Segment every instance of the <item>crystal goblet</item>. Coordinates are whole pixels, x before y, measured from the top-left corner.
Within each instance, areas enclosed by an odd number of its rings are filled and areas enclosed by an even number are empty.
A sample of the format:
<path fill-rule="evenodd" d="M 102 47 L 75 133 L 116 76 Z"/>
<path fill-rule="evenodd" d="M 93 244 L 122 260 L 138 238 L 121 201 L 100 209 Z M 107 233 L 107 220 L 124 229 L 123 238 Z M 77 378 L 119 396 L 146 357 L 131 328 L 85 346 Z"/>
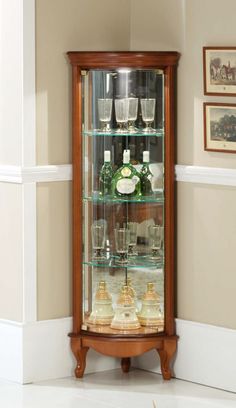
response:
<path fill-rule="evenodd" d="M 103 99 L 102 98 L 98 99 L 98 113 L 99 119 L 101 123 L 101 130 L 105 132 L 109 132 L 110 130 L 110 125 L 112 109 L 112 99 L 107 98 Z"/>
<path fill-rule="evenodd" d="M 118 253 L 119 257 L 119 258 L 117 261 L 117 263 L 122 264 L 126 264 L 128 263 L 128 259 L 127 258 L 129 245 L 130 239 L 130 231 L 126 228 L 117 228 L 113 231 L 115 232 L 115 236 L 116 252 Z"/>
<path fill-rule="evenodd" d="M 137 118 L 138 102 L 138 98 L 131 97 L 129 98 L 128 99 L 128 130 L 130 133 L 134 133 L 137 130 L 135 126 L 135 122 Z"/>
<path fill-rule="evenodd" d="M 145 123 L 146 127 L 144 128 L 144 132 L 155 132 L 155 128 L 154 130 L 151 125 L 154 120 L 155 112 L 155 108 L 156 100 L 153 98 L 147 98 L 145 99 L 141 99 L 141 106 L 142 118 Z"/>
<path fill-rule="evenodd" d="M 137 222 L 127 222 L 127 229 L 130 231 L 130 235 L 128 249 L 128 256 L 136 256 L 138 255 L 136 251 L 135 252 L 135 248 L 137 244 L 137 226 L 138 226 Z"/>
<path fill-rule="evenodd" d="M 160 261 L 161 259 L 161 251 L 163 244 L 163 227 L 159 225 L 150 225 L 148 229 L 149 235 L 149 244 L 151 248 L 151 255 L 150 259 L 154 260 L 155 261 Z"/>
<path fill-rule="evenodd" d="M 129 109 L 129 105 L 128 98 L 124 98 L 122 99 L 115 99 L 115 111 L 116 119 L 118 126 L 117 132 L 121 133 L 123 132 L 127 132 L 128 114 Z"/>
<path fill-rule="evenodd" d="M 101 260 L 105 259 L 105 255 L 104 257 L 103 252 L 105 245 L 105 226 L 104 224 L 100 224 L 97 222 L 96 222 L 91 226 L 92 236 L 92 244 L 94 252 L 93 256 L 93 260 Z"/>

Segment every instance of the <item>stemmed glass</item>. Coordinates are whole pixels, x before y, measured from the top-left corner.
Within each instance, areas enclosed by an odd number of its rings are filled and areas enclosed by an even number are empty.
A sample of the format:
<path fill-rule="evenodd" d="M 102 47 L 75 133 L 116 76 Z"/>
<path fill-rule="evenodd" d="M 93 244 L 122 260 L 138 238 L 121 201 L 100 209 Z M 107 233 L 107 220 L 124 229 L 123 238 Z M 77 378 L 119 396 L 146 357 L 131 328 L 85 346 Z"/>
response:
<path fill-rule="evenodd" d="M 127 132 L 128 115 L 129 109 L 129 105 L 128 98 L 123 98 L 121 99 L 115 99 L 115 111 L 116 119 L 118 126 L 119 127 L 117 131 L 118 133 Z"/>
<path fill-rule="evenodd" d="M 149 237 L 149 244 L 151 248 L 151 255 L 150 259 L 154 260 L 155 261 L 160 261 L 161 259 L 161 252 L 160 254 L 163 244 L 163 233 L 164 229 L 162 226 L 158 225 L 152 225 L 148 227 Z"/>
<path fill-rule="evenodd" d="M 128 251 L 130 239 L 130 231 L 126 228 L 117 228 L 114 230 L 115 234 L 116 252 L 118 253 L 119 257 L 119 258 L 117 261 L 117 263 L 122 264 L 127 264 L 128 262 Z"/>
<path fill-rule="evenodd" d="M 105 224 L 97 223 L 99 222 L 94 222 L 92 226 L 91 225 L 92 239 L 92 244 L 94 252 L 93 256 L 93 260 L 101 260 L 106 259 L 103 253 L 103 252 L 105 245 L 105 235 L 106 229 Z"/>
<path fill-rule="evenodd" d="M 134 133 L 137 129 L 135 127 L 135 122 L 137 118 L 138 100 L 138 98 L 131 97 L 129 98 L 128 99 L 128 130 L 130 133 Z"/>
<path fill-rule="evenodd" d="M 148 98 L 146 99 L 141 99 L 141 106 L 142 118 L 145 123 L 146 127 L 144 128 L 144 132 L 155 132 L 155 129 L 152 128 L 151 125 L 154 120 L 155 110 L 155 106 L 156 100 L 153 98 Z"/>
<path fill-rule="evenodd" d="M 105 132 L 109 132 L 110 130 L 110 126 L 109 122 L 111 121 L 112 105 L 112 99 L 107 98 L 105 99 L 100 99 L 102 98 L 98 99 L 98 111 L 99 119 L 101 123 L 101 130 Z"/>
<path fill-rule="evenodd" d="M 128 248 L 128 256 L 136 256 L 138 255 L 136 251 L 135 252 L 135 248 L 137 244 L 137 222 L 127 222 L 127 227 L 130 232 L 130 238 Z"/>

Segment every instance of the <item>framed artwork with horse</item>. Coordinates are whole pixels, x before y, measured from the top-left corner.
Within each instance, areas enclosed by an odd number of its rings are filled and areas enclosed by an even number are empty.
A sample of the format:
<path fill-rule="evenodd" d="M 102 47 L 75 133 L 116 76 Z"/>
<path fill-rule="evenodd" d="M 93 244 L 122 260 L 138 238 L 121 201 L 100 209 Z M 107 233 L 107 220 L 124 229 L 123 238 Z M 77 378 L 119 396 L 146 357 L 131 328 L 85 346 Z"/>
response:
<path fill-rule="evenodd" d="M 203 59 L 204 81 L 204 94 L 207 95 L 236 96 L 236 47 L 203 47 Z"/>
<path fill-rule="evenodd" d="M 232 153 L 236 153 L 236 104 L 226 103 L 210 103 L 206 102 L 203 104 L 204 110 L 204 149 L 210 151 L 225 152 Z"/>

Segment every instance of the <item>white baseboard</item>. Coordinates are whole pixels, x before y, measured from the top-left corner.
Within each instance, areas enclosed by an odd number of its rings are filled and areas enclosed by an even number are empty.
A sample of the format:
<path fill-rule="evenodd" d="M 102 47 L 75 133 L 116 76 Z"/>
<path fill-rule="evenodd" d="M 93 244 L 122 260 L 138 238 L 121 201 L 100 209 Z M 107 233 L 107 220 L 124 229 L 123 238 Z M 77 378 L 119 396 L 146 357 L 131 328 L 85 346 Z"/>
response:
<path fill-rule="evenodd" d="M 72 318 L 62 318 L 23 324 L 0 320 L 0 378 L 24 384 L 37 381 L 67 377 L 73 375 L 73 371 L 76 363 L 70 348 L 70 340 L 67 335 L 71 330 L 72 322 Z M 120 367 L 120 360 L 103 356 L 90 349 L 87 356 L 87 364 L 85 373 L 98 372 Z"/>
<path fill-rule="evenodd" d="M 37 381 L 67 377 L 72 376 L 74 371 L 76 362 L 70 348 L 70 340 L 67 333 L 71 332 L 72 322 L 72 318 L 56 319 L 31 323 L 24 325 L 24 341 L 23 339 L 24 351 L 23 384 Z M 111 358 L 102 356 L 90 349 L 87 356 L 86 373 L 109 370 L 118 367 L 118 360 Z"/>
<path fill-rule="evenodd" d="M 233 330 L 200 323 L 176 319 L 177 334 L 179 335 L 178 347 L 173 369 L 175 377 L 181 379 L 229 391 L 236 392 L 236 330 Z M 142 356 L 135 358 L 133 366 L 143 369 L 150 371 L 160 373 L 160 366 L 156 351 L 151 351 Z"/>
<path fill-rule="evenodd" d="M 44 380 L 71 376 L 73 369 L 73 357 L 70 350 L 69 338 L 67 335 L 71 330 L 72 321 L 70 317 L 60 319 L 41 321 L 25 324 L 23 327 L 23 376 L 22 383 L 26 383 Z"/>
<path fill-rule="evenodd" d="M 0 320 L 0 378 L 24 384 L 25 383 L 71 376 L 75 367 L 75 360 L 71 352 L 68 334 L 71 330 L 72 321 L 71 317 L 25 324 Z M 179 335 L 178 348 L 173 368 L 175 377 L 181 379 L 234 392 L 236 392 L 236 330 L 229 329 L 188 321 L 176 319 L 177 333 Z M 120 367 L 120 359 L 115 359 L 98 354 L 94 351 L 90 350 L 87 357 L 87 365 L 85 373 L 103 371 Z M 160 366 L 157 352 L 152 351 L 134 359 L 132 366 L 150 371 L 160 373 Z"/>
<path fill-rule="evenodd" d="M 0 320 L 0 378 L 15 382 L 21 383 L 23 375 L 23 354 L 22 352 L 23 348 L 22 324 L 5 320 Z"/>

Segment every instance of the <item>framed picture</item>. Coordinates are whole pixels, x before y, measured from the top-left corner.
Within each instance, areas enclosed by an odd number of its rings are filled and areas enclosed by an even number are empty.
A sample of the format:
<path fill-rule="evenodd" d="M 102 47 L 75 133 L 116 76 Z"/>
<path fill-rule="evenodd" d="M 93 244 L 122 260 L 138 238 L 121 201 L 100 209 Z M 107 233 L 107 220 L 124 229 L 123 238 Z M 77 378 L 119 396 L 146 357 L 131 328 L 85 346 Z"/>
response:
<path fill-rule="evenodd" d="M 204 80 L 204 95 L 215 95 L 236 96 L 236 47 L 203 47 L 203 58 Z"/>
<path fill-rule="evenodd" d="M 213 151 L 236 153 L 236 104 L 210 103 L 204 103 L 204 146 L 205 150 Z"/>

